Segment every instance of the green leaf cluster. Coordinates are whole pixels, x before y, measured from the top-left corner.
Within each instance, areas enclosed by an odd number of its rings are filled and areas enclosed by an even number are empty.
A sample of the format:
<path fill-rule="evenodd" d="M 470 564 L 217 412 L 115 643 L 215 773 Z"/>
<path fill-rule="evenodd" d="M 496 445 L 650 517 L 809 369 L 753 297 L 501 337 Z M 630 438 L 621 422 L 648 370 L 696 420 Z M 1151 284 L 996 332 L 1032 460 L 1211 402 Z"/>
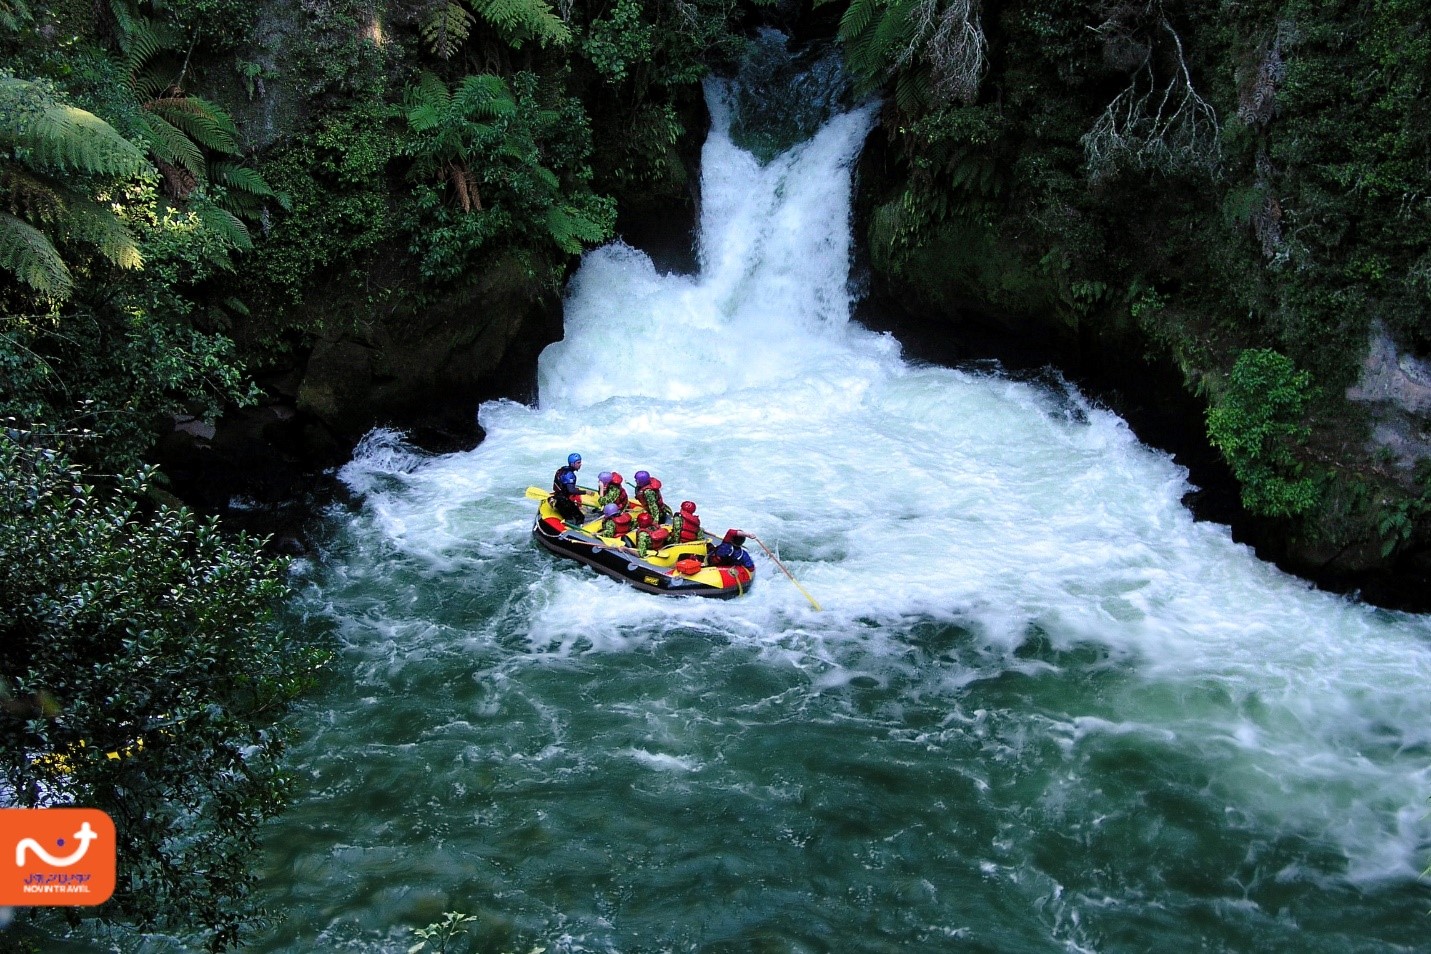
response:
<path fill-rule="evenodd" d="M 107 811 L 116 822 L 121 861 L 118 891 L 106 909 L 149 927 L 202 933 L 215 951 L 236 943 L 241 926 L 255 917 L 247 898 L 257 876 L 251 863 L 260 823 L 283 805 L 287 784 L 279 764 L 285 736 L 279 722 L 295 693 L 308 684 L 325 654 L 282 633 L 273 612 L 286 591 L 282 565 L 260 555 L 254 540 L 226 540 L 213 521 L 201 522 L 185 510 L 145 504 L 151 471 L 134 471 L 103 490 L 65 457 L 63 436 L 9 429 L 0 435 L 0 600 L 8 609 L 0 620 L 0 784 L 10 802 L 27 808 L 80 803 Z"/>
<path fill-rule="evenodd" d="M 1318 505 L 1317 483 L 1305 474 L 1297 452 L 1311 432 L 1302 419 L 1313 397 L 1311 375 L 1297 370 L 1289 358 L 1271 349 L 1247 349 L 1240 353 L 1223 389 L 1216 395 L 1207 415 L 1208 437 L 1221 452 L 1241 484 L 1243 504 L 1254 513 L 1275 517 L 1295 517 L 1306 513 Z"/>
<path fill-rule="evenodd" d="M 540 250 L 549 245 L 568 255 L 609 236 L 614 222 L 613 202 L 590 191 L 589 135 L 584 112 L 575 100 L 544 95 L 536 76 L 521 72 L 511 80 L 492 74 L 469 75 L 452 88 L 429 72 L 408 93 L 404 108 L 412 136 L 406 147 L 412 177 L 418 181 L 418 220 L 412 229 L 414 254 L 419 255 L 423 277 L 435 283 L 455 282 L 472 266 L 478 253 L 497 241 Z"/>

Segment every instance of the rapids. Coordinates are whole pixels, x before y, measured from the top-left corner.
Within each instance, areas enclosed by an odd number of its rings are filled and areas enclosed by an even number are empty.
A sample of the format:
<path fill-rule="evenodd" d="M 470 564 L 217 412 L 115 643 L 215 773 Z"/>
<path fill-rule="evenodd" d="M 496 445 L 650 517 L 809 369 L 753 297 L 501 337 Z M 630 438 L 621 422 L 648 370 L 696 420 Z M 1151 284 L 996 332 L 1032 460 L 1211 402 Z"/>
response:
<path fill-rule="evenodd" d="M 1418 877 L 1431 849 L 1431 623 L 1322 593 L 1258 560 L 1220 525 L 1195 522 L 1182 504 L 1187 473 L 1072 388 L 1010 379 L 991 367 L 940 368 L 905 361 L 898 342 L 850 321 L 851 167 L 875 119 L 872 104 L 837 113 L 811 137 L 763 163 L 732 141 L 733 87 L 709 83 L 713 128 L 704 149 L 698 275 L 660 275 L 643 253 L 618 243 L 587 253 L 567 292 L 565 338 L 541 355 L 539 406 L 489 402 L 478 411 L 487 439 L 471 452 L 427 457 L 384 430 L 370 435 L 342 475 L 360 503 L 329 514 L 322 559 L 308 567 L 299 612 L 332 628 L 341 648 L 335 674 L 297 716 L 295 805 L 266 829 L 261 895 L 275 920 L 253 951 L 406 951 L 415 928 L 456 910 L 478 918 L 450 950 L 584 952 L 1164 951 L 1424 951 L 1431 895 Z M 583 454 L 588 485 L 602 469 L 656 473 L 672 501 L 697 500 L 708 529 L 745 528 L 764 539 L 824 608 L 817 612 L 758 550 L 756 589 L 738 601 L 681 601 L 644 595 L 534 547 L 526 485 L 543 485 L 571 450 Z"/>

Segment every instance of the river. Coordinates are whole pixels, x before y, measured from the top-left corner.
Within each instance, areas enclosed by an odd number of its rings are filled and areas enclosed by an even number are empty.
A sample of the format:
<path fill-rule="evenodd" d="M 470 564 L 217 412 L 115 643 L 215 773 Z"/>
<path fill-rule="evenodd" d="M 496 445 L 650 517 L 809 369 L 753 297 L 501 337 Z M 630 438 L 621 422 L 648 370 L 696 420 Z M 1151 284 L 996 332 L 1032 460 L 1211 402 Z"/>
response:
<path fill-rule="evenodd" d="M 851 322 L 851 168 L 874 121 L 874 105 L 833 115 L 807 140 L 763 163 L 731 140 L 739 98 L 729 83 L 709 83 L 713 128 L 704 150 L 698 275 L 661 275 L 644 253 L 617 243 L 588 253 L 566 291 L 565 338 L 541 355 L 539 404 L 487 403 L 478 412 L 487 439 L 470 453 L 425 456 L 388 431 L 371 434 L 341 475 L 357 501 L 328 515 L 321 557 L 306 568 L 298 612 L 332 629 L 341 648 L 331 676 L 296 716 L 296 804 L 266 827 L 261 896 L 275 918 L 251 951 L 405 951 L 418 928 L 453 910 L 475 917 L 454 950 L 579 952 L 1212 951 L 1357 952 L 1427 950 L 1431 893 L 1418 877 L 1431 852 L 1431 623 L 1321 592 L 1259 560 L 1221 525 L 1195 521 L 1182 503 L 1188 474 L 1070 386 L 1010 379 L 993 367 L 936 368 L 904 359 L 899 342 Z M 809 601 L 758 548 L 755 590 L 737 601 L 672 600 L 641 594 L 533 546 L 527 485 L 545 485 L 570 451 L 582 453 L 589 484 L 601 469 L 657 474 L 670 501 L 696 500 L 708 528 L 742 527 L 763 539 L 811 596 Z"/>

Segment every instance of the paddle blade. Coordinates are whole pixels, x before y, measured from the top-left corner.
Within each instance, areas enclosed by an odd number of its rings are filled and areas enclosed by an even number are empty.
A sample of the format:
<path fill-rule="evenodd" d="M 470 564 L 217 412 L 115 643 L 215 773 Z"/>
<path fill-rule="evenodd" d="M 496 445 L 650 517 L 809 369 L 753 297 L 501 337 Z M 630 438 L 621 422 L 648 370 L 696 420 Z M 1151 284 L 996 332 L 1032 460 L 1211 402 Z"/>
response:
<path fill-rule="evenodd" d="M 550 495 L 550 491 L 534 486 L 529 486 L 525 492 L 525 496 L 530 499 L 534 499 L 538 500 L 545 499 Z"/>

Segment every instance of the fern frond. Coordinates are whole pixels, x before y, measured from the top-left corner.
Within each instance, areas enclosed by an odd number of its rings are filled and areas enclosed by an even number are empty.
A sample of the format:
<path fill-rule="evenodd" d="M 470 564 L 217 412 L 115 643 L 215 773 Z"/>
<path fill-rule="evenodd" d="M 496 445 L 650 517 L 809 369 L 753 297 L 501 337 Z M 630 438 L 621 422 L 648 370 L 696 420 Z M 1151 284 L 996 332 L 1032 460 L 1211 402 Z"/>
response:
<path fill-rule="evenodd" d="M 868 75 L 873 76 L 890 71 L 906 58 L 906 52 L 910 47 L 919 29 L 917 21 L 913 14 L 918 0 L 893 0 L 869 35 L 870 54 L 877 62 L 877 68 Z"/>
<path fill-rule="evenodd" d="M 437 6 L 419 25 L 421 36 L 433 54 L 444 60 L 449 59 L 466 40 L 475 21 L 473 16 L 461 3 L 449 2 Z"/>
<path fill-rule="evenodd" d="M 554 242 L 564 251 L 570 254 L 580 254 L 583 250 L 583 243 L 596 243 L 606 238 L 606 229 L 598 222 L 569 207 L 553 206 L 546 214 L 545 223 L 549 234 Z"/>
<path fill-rule="evenodd" d="M 849 43 L 861 36 L 875 19 L 882 15 L 885 4 L 880 0 L 853 0 L 841 18 L 838 34 L 842 41 Z"/>
<path fill-rule="evenodd" d="M 34 83 L 13 77 L 0 77 L 0 114 L 12 118 L 0 127 L 0 146 L 29 151 L 31 167 L 60 169 L 92 174 L 131 177 L 151 170 L 143 152 L 98 116 L 73 106 L 57 101 Z"/>
<path fill-rule="evenodd" d="M 14 213 L 19 213 L 31 221 L 53 221 L 63 214 L 65 207 L 65 199 L 71 193 L 61 185 L 43 176 L 35 175 L 13 164 L 0 165 L 0 203 Z"/>
<path fill-rule="evenodd" d="M 125 64 L 132 86 L 145 64 L 164 52 L 178 48 L 182 45 L 183 35 L 171 25 L 156 23 L 145 18 L 133 18 L 126 27 L 123 23 L 119 34 L 119 46 L 125 57 Z"/>
<path fill-rule="evenodd" d="M 28 22 L 32 17 L 25 0 L 0 0 L 0 27 L 14 31 L 20 30 L 23 23 Z"/>
<path fill-rule="evenodd" d="M 161 115 L 153 111 L 146 111 L 141 117 L 153 155 L 163 162 L 186 169 L 196 178 L 203 176 L 205 163 L 202 152 L 187 134 L 170 123 Z"/>
<path fill-rule="evenodd" d="M 232 120 L 222 108 L 197 96 L 186 95 L 165 97 L 147 102 L 143 106 L 151 112 L 161 116 L 172 125 L 181 130 L 202 147 L 216 152 L 236 154 L 240 151 L 237 131 Z"/>
<path fill-rule="evenodd" d="M 515 113 L 516 103 L 504 77 L 492 74 L 467 75 L 454 93 L 452 103 L 459 115 L 465 118 L 482 120 L 499 118 Z"/>
<path fill-rule="evenodd" d="M 276 193 L 257 170 L 229 162 L 216 162 L 211 167 L 208 180 L 229 189 L 236 189 L 255 196 L 278 198 Z"/>
<path fill-rule="evenodd" d="M 20 280 L 45 297 L 54 300 L 62 300 L 68 297 L 73 287 L 72 277 L 57 249 L 42 232 L 25 222 L 4 212 L 0 212 L 0 267 L 15 274 Z"/>
<path fill-rule="evenodd" d="M 571 41 L 571 33 L 569 27 L 544 0 L 474 0 L 474 9 L 503 36 L 504 40 L 518 48 L 526 38 L 535 38 L 543 48 L 548 45 L 564 46 Z"/>
<path fill-rule="evenodd" d="M 907 115 L 921 115 L 929 105 L 931 88 L 930 72 L 924 65 L 900 71 L 895 82 L 895 101 L 901 112 Z"/>
<path fill-rule="evenodd" d="M 88 200 L 71 203 L 65 226 L 69 236 L 94 246 L 102 256 L 121 268 L 130 269 L 142 269 L 143 261 L 136 239 L 118 218 L 104 206 Z"/>
<path fill-rule="evenodd" d="M 426 132 L 439 127 L 445 122 L 451 106 L 452 94 L 446 84 L 432 72 L 424 71 L 420 76 L 417 84 L 406 91 L 404 98 L 404 108 L 410 127 L 416 132 Z"/>
<path fill-rule="evenodd" d="M 194 208 L 197 214 L 206 227 L 217 235 L 226 243 L 236 249 L 247 250 L 252 248 L 252 241 L 248 228 L 237 216 L 215 204 L 207 203 L 200 203 Z"/>

